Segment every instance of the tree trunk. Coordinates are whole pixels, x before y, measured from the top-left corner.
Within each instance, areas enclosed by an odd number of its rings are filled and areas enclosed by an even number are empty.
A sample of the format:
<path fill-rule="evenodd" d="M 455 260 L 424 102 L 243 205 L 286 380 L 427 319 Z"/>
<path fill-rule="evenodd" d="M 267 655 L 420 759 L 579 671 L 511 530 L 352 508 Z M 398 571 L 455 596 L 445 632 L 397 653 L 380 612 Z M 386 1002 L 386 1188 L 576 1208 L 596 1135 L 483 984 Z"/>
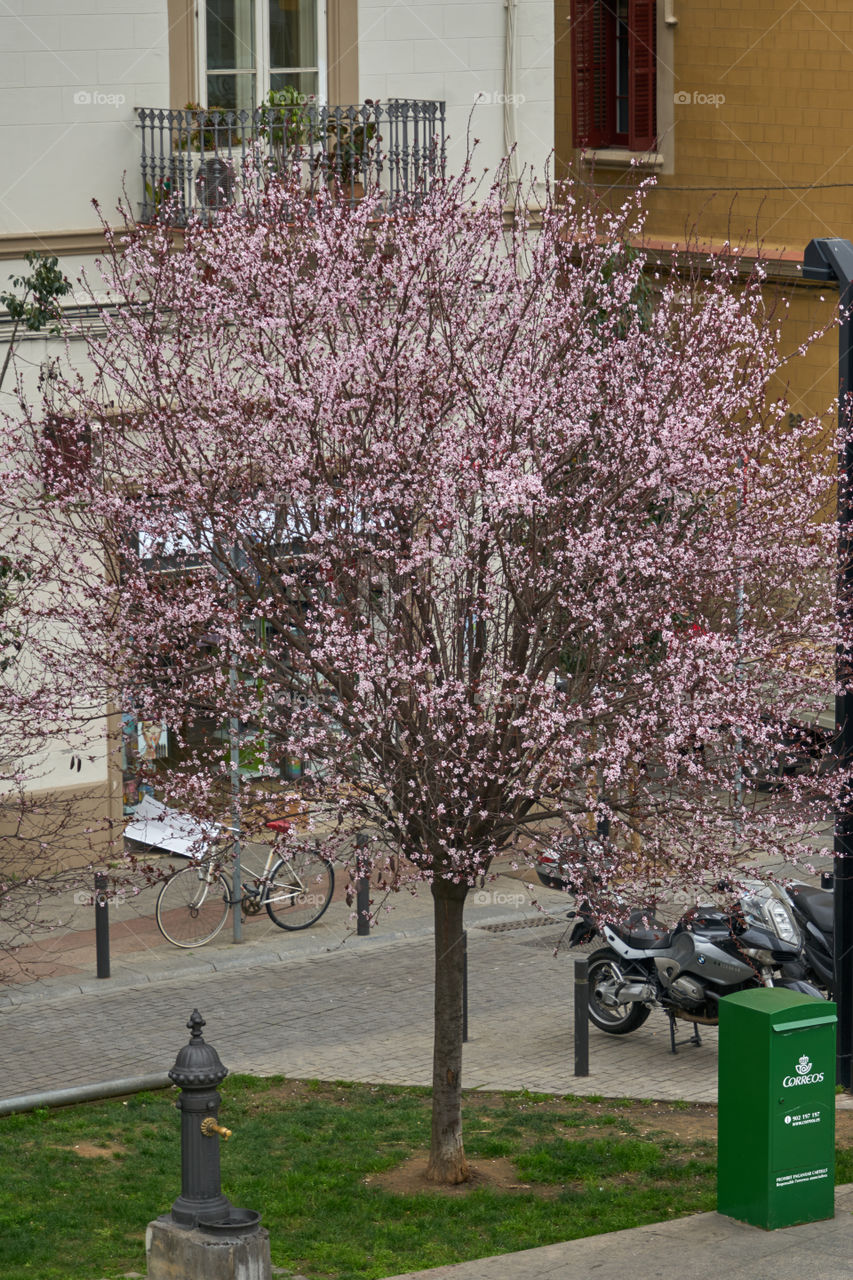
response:
<path fill-rule="evenodd" d="M 434 903 L 435 967 L 433 1089 L 431 1147 L 426 1176 L 428 1181 L 451 1185 L 467 1181 L 469 1176 L 462 1141 L 461 1106 L 463 946 L 463 913 L 468 887 L 435 877 L 431 887 Z"/>

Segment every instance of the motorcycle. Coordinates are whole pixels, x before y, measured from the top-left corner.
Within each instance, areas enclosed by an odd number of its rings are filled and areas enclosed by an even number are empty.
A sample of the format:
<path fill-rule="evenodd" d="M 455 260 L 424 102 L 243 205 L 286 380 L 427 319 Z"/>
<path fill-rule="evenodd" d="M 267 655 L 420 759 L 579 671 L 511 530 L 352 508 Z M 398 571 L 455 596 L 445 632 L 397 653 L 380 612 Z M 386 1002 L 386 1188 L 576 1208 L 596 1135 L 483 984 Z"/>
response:
<path fill-rule="evenodd" d="M 834 899 L 832 889 L 819 888 L 801 883 L 795 883 L 785 888 L 786 895 L 804 939 L 803 958 L 798 970 L 792 969 L 788 970 L 791 976 L 802 977 L 829 991 L 833 988 L 834 974 Z"/>
<path fill-rule="evenodd" d="M 778 986 L 822 999 L 824 994 L 804 979 L 786 976 L 781 968 L 801 961 L 803 938 L 787 899 L 777 886 L 748 881 L 741 896 L 727 911 L 704 906 L 691 909 L 671 928 L 653 918 L 648 911 L 634 910 L 621 925 L 604 924 L 598 927 L 589 912 L 579 911 L 571 932 L 570 946 L 577 946 L 600 933 L 609 945 L 590 954 L 588 962 L 589 1019 L 608 1034 L 625 1035 L 639 1028 L 657 1006 L 669 1016 L 671 1051 L 677 1053 L 676 1020 L 693 1022 L 692 1044 L 701 1044 L 698 1024 L 717 1025 L 719 998 L 739 991 L 760 986 Z"/>

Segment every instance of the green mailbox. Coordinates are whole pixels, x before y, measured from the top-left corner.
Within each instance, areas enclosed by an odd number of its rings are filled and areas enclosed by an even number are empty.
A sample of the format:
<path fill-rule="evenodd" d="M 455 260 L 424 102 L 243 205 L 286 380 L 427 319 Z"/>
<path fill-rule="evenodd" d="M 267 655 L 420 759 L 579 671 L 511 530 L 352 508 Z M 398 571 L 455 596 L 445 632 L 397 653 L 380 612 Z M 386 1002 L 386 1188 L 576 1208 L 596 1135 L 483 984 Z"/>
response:
<path fill-rule="evenodd" d="M 760 988 L 731 995 L 720 1001 L 718 1101 L 718 1212 L 767 1230 L 834 1217 L 834 1194 L 836 1005 L 783 988 Z"/>

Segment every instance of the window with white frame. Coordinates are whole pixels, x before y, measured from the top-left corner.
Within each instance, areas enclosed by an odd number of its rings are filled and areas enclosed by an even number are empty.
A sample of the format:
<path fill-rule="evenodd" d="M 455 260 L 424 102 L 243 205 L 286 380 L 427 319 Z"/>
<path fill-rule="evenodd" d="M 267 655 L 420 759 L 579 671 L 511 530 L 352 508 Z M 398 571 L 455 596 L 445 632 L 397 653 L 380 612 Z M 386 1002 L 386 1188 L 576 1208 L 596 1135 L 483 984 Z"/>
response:
<path fill-rule="evenodd" d="M 205 0 L 198 6 L 199 24 L 200 85 L 204 86 L 207 107 L 250 111 L 265 99 L 269 91 L 291 86 L 307 96 L 324 102 L 326 95 L 325 0 Z"/>

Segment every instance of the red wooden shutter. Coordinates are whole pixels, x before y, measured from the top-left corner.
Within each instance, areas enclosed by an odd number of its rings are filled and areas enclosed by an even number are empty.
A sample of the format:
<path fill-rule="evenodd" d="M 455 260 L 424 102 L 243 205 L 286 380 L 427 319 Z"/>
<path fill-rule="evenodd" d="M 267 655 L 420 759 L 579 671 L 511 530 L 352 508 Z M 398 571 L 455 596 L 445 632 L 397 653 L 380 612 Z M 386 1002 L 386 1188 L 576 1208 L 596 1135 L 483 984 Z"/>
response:
<path fill-rule="evenodd" d="M 46 487 L 50 490 L 57 482 L 62 486 L 81 481 L 91 466 L 92 456 L 92 440 L 91 429 L 74 418 L 51 414 L 47 418 L 43 430 L 42 456 L 43 462 L 43 477 Z"/>
<path fill-rule="evenodd" d="M 604 13 L 601 0 L 572 0 L 571 11 L 572 39 L 573 146 L 583 148 L 606 145 L 606 58 Z"/>
<path fill-rule="evenodd" d="M 656 145 L 656 60 L 655 56 L 656 10 L 655 0 L 629 0 L 629 49 L 628 53 L 629 77 L 629 146 L 630 150 L 649 151 Z"/>

